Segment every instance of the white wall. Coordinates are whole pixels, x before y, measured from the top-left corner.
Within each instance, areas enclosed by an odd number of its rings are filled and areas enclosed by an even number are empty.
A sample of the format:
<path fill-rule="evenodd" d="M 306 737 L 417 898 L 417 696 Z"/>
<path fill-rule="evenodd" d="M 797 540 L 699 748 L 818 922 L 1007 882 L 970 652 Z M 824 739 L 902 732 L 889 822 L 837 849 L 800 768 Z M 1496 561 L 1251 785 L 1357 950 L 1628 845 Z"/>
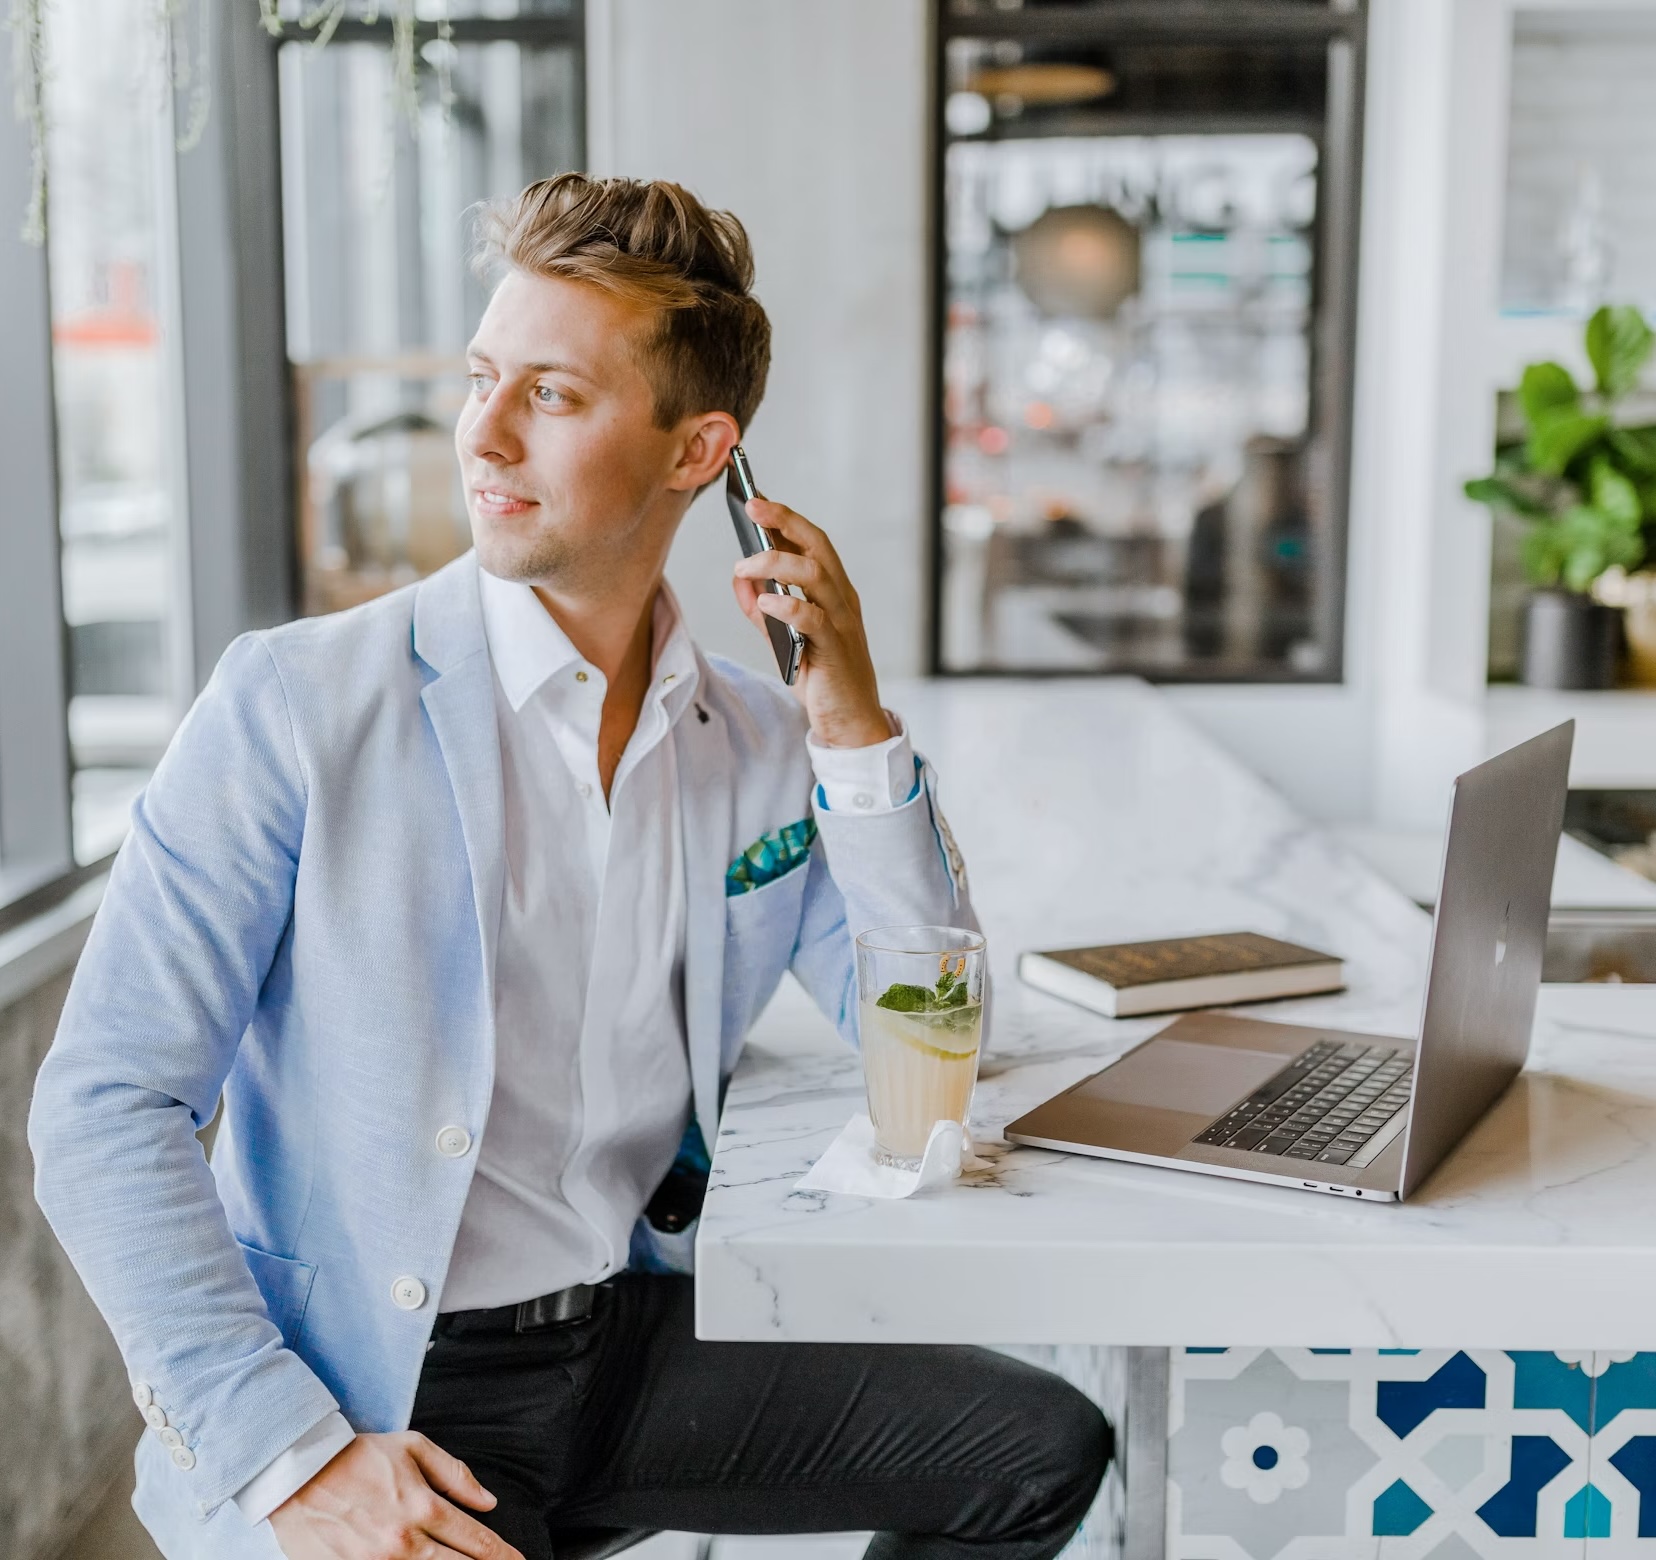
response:
<path fill-rule="evenodd" d="M 927 295 L 927 8 L 919 0 L 589 0 L 589 141 L 593 171 L 678 180 L 713 205 L 732 209 L 747 225 L 757 256 L 757 291 L 773 323 L 773 364 L 766 399 L 745 440 L 761 489 L 829 529 L 861 596 L 872 648 L 883 673 L 910 676 L 923 667 L 926 626 Z M 736 546 L 720 485 L 703 495 L 686 520 L 669 572 L 703 647 L 774 668 L 766 640 L 737 613 L 729 583 Z"/>

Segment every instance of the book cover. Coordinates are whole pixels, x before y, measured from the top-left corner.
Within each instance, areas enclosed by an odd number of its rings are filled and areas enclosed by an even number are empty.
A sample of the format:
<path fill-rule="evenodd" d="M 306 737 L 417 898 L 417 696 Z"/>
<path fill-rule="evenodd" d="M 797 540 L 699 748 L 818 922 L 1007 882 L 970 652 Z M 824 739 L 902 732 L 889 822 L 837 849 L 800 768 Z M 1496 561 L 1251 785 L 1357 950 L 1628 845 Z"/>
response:
<path fill-rule="evenodd" d="M 1121 991 L 1140 986 L 1288 968 L 1299 965 L 1339 963 L 1335 955 L 1250 932 L 1238 932 L 1059 950 L 1042 950 L 1040 956 L 1070 967 Z"/>

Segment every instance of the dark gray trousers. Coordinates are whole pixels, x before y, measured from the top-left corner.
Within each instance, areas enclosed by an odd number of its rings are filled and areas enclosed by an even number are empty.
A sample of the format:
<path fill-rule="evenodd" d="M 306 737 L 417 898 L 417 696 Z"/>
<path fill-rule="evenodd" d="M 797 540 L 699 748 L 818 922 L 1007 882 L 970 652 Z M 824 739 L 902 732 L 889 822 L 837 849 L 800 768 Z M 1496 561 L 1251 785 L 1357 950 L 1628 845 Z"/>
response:
<path fill-rule="evenodd" d="M 1092 1501 L 1112 1451 L 1111 1429 L 1089 1399 L 1053 1375 L 985 1350 L 942 1346 L 700 1342 L 694 1338 L 691 1279 L 625 1275 L 602 1287 L 591 1320 L 544 1331 L 467 1330 L 466 1317 L 440 1319 L 419 1384 L 411 1426 L 468 1464 L 501 1504 L 481 1519 L 531 1560 L 555 1560 L 559 1534 L 595 1528 L 667 1529 L 716 1534 L 776 1534 L 876 1530 L 868 1560 L 1050 1560 L 1069 1540 Z"/>

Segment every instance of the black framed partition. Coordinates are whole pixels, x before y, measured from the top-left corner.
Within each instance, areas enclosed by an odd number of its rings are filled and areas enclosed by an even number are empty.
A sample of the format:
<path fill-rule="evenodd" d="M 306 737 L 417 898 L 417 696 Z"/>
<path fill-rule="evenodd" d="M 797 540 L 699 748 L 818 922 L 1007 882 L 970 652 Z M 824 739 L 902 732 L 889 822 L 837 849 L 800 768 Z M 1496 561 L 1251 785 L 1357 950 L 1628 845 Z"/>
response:
<path fill-rule="evenodd" d="M 938 0 L 935 19 L 933 543 L 931 665 L 938 673 L 1134 673 L 1165 681 L 1331 682 L 1341 680 L 1366 0 Z"/>

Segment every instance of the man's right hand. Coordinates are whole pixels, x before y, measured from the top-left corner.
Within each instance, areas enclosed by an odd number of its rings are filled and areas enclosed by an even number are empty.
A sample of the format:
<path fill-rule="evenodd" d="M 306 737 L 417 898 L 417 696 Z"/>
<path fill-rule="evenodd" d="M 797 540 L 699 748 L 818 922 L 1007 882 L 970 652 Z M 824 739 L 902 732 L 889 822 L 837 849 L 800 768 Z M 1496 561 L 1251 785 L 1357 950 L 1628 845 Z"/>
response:
<path fill-rule="evenodd" d="M 272 1528 L 286 1560 L 525 1560 L 519 1551 L 486 1529 L 453 1502 L 483 1512 L 497 1504 L 464 1464 L 418 1433 L 360 1434 L 316 1475 L 269 1516 Z"/>

